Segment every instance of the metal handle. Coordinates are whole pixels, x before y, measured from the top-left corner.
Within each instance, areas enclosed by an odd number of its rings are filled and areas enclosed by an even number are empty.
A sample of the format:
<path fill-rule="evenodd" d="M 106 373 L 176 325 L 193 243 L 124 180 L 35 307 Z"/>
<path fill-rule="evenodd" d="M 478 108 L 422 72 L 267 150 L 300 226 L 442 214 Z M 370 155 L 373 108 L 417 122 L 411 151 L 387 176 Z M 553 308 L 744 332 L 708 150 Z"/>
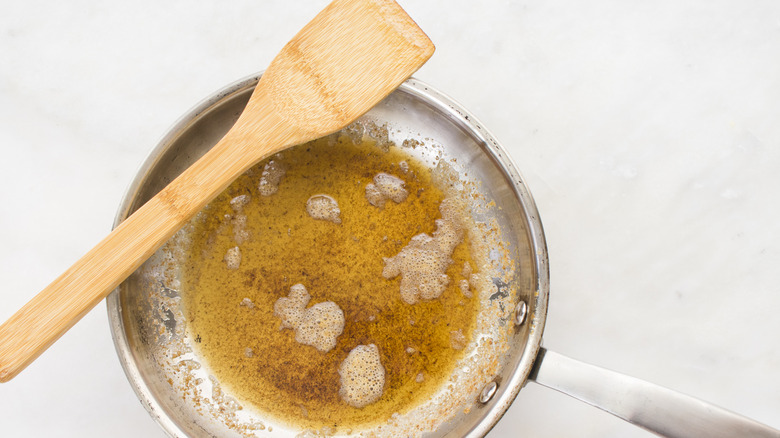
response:
<path fill-rule="evenodd" d="M 753 437 L 765 437 L 780 438 L 780 432 L 755 421 L 694 398 L 648 382 L 578 361 L 541 348 L 530 376 L 536 383 L 556 390 L 592 405 L 656 434 L 671 438 L 707 437 L 714 438 Z"/>

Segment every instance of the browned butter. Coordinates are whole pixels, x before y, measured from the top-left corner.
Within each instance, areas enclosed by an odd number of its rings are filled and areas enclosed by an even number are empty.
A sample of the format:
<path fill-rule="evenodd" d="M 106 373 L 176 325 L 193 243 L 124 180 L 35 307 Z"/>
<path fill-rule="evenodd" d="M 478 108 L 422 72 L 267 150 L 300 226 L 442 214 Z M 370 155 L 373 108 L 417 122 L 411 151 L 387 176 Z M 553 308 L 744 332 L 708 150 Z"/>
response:
<path fill-rule="evenodd" d="M 264 197 L 257 189 L 267 159 L 241 177 L 205 209 L 194 223 L 193 238 L 183 274 L 183 302 L 188 322 L 188 334 L 201 358 L 226 391 L 242 403 L 276 419 L 303 429 L 333 428 L 341 431 L 385 422 L 395 413 L 402 414 L 433 395 L 447 380 L 463 352 L 463 343 L 471 339 L 478 309 L 478 298 L 467 298 L 461 289 L 465 262 L 474 267 L 467 235 L 455 249 L 447 272 L 450 282 L 441 297 L 410 305 L 402 301 L 399 290 L 400 278 L 383 279 L 383 257 L 394 257 L 416 234 L 433 234 L 444 193 L 433 184 L 430 170 L 394 145 L 386 152 L 367 139 L 358 145 L 342 134 L 292 148 L 271 159 L 285 171 L 274 194 Z M 274 303 L 300 282 L 312 297 L 309 306 L 326 300 L 336 303 L 344 313 L 345 325 L 335 347 L 326 353 L 296 342 L 293 330 L 280 330 L 280 319 L 274 315 Z M 339 366 L 355 346 L 371 344 L 377 345 L 386 374 L 384 391 L 379 401 L 359 409 L 347 405 L 339 396 Z M 388 202 L 380 209 L 366 200 L 366 187 L 380 171 L 402 179 L 409 194 L 402 203 Z M 321 193 L 338 201 L 341 223 L 313 219 L 306 211 L 306 200 Z M 237 235 L 235 223 L 236 212 L 229 202 L 242 194 L 251 198 L 241 209 L 247 220 Z M 241 256 L 237 269 L 227 269 L 225 254 L 238 245 Z"/>

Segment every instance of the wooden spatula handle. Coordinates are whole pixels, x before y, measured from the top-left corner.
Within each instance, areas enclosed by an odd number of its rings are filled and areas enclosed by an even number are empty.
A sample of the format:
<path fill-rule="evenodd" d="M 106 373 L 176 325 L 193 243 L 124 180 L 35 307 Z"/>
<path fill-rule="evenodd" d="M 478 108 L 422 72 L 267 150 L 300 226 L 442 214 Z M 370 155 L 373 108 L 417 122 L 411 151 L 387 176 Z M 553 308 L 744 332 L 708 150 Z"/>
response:
<path fill-rule="evenodd" d="M 151 254 L 174 234 L 195 214 L 253 163 L 241 158 L 242 149 L 233 142 L 242 140 L 229 135 L 208 153 L 134 213 L 96 246 L 18 311 L 0 327 L 0 382 L 8 381 L 21 371 L 143 263 Z"/>
<path fill-rule="evenodd" d="M 298 33 L 277 56 L 259 82 L 240 118 L 227 135 L 213 149 L 135 213 L 0 327 L 0 382 L 8 381 L 31 362 L 136 269 L 188 220 L 248 168 L 272 152 L 337 131 L 370 109 L 421 66 L 434 52 L 433 44 L 401 7 L 391 0 L 334 0 Z"/>

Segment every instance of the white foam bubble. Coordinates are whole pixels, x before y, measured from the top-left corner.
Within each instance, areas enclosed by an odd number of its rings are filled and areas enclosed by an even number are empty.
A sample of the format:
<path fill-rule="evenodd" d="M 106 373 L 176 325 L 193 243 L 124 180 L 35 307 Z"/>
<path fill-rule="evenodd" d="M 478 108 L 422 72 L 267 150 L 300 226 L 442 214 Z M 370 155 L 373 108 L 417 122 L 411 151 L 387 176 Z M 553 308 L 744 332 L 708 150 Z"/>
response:
<path fill-rule="evenodd" d="M 258 187 L 259 193 L 263 196 L 270 196 L 277 192 L 279 184 L 286 171 L 278 162 L 271 160 L 264 167 Z"/>
<path fill-rule="evenodd" d="M 383 207 L 388 199 L 396 203 L 402 203 L 408 196 L 408 192 L 405 188 L 405 182 L 398 177 L 385 173 L 379 173 L 373 177 L 373 183 L 366 184 L 366 197 L 369 203 L 377 207 Z"/>
<path fill-rule="evenodd" d="M 281 328 L 289 328 L 294 330 L 296 341 L 302 344 L 312 346 L 323 352 L 329 351 L 337 345 L 337 339 L 343 332 L 345 321 L 343 312 L 338 305 L 330 301 L 318 303 L 306 309 L 306 306 L 312 298 L 302 284 L 297 284 L 291 287 L 288 297 L 279 298 L 274 305 L 274 315 L 281 319 Z"/>
<path fill-rule="evenodd" d="M 226 264 L 227 268 L 231 270 L 237 270 L 240 266 L 241 261 L 242 257 L 239 247 L 236 246 L 227 250 L 223 260 Z"/>
<path fill-rule="evenodd" d="M 337 201 L 330 196 L 323 194 L 318 194 L 309 198 L 306 203 L 306 208 L 307 212 L 313 219 L 324 220 L 339 224 L 341 223 L 340 210 Z"/>
<path fill-rule="evenodd" d="M 247 220 L 247 216 L 242 213 L 238 213 L 232 217 L 231 222 L 233 229 L 233 234 L 234 240 L 237 245 L 240 245 L 249 240 L 251 236 L 251 234 L 248 229 Z"/>
<path fill-rule="evenodd" d="M 251 195 L 243 195 L 237 196 L 231 199 L 230 205 L 233 210 L 238 213 L 242 212 L 244 207 L 251 201 Z"/>
<path fill-rule="evenodd" d="M 467 261 L 466 261 L 461 272 L 461 273 L 465 278 L 469 278 L 473 271 L 471 266 L 469 262 Z"/>
<path fill-rule="evenodd" d="M 348 404 L 357 408 L 361 408 L 375 402 L 382 396 L 385 383 L 385 370 L 381 362 L 379 351 L 375 344 L 356 346 L 348 355 L 339 367 L 340 385 L 339 396 Z"/>
<path fill-rule="evenodd" d="M 366 187 L 365 191 L 367 200 L 372 205 L 379 207 L 383 207 L 386 202 L 386 198 L 384 196 L 379 190 L 375 184 L 369 183 Z"/>
<path fill-rule="evenodd" d="M 311 298 L 306 289 L 302 284 L 297 284 L 291 287 L 288 297 L 281 298 L 276 301 L 274 307 L 274 312 L 275 316 L 280 317 L 282 321 L 282 328 L 294 328 L 299 325 L 303 315 L 303 311 Z"/>
<path fill-rule="evenodd" d="M 438 298 L 444 291 L 450 282 L 450 278 L 446 273 L 447 268 L 452 262 L 451 256 L 454 249 L 463 239 L 464 230 L 458 211 L 454 206 L 454 201 L 445 198 L 439 207 L 443 217 L 435 222 L 437 227 L 432 236 L 423 233 L 412 237 L 408 245 L 403 248 L 396 256 L 384 259 L 385 266 L 382 275 L 389 280 L 401 274 L 400 294 L 403 300 L 409 304 L 415 304 L 421 299 L 429 300 Z"/>

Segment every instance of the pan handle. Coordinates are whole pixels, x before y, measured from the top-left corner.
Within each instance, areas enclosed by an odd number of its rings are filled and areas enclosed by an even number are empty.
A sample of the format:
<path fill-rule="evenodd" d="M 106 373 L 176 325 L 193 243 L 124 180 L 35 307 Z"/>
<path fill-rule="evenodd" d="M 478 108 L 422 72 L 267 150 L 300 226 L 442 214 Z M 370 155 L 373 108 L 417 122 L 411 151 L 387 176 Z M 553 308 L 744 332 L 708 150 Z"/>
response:
<path fill-rule="evenodd" d="M 749 437 L 765 437 L 780 438 L 780 432 L 755 421 L 694 398 L 648 382 L 578 361 L 541 348 L 530 376 L 536 383 L 558 391 L 590 404 L 658 435 L 671 438 L 705 437 L 718 438 Z"/>

